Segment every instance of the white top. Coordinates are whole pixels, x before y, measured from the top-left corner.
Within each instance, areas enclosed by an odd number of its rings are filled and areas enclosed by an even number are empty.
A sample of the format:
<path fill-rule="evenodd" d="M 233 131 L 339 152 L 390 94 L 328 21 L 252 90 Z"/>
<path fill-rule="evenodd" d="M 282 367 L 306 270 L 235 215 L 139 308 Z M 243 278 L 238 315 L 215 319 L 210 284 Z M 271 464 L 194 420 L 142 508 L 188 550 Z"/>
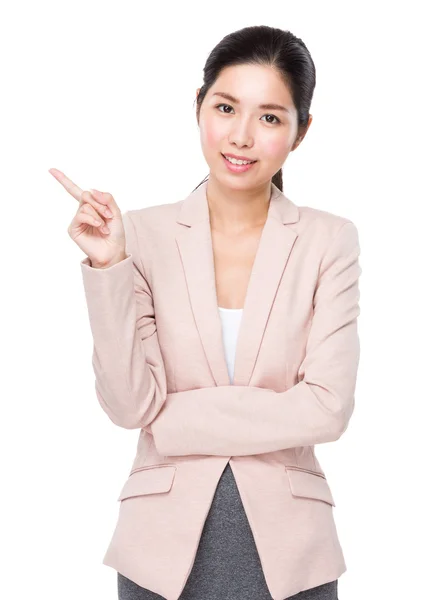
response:
<path fill-rule="evenodd" d="M 238 334 L 242 316 L 243 310 L 242 308 L 238 309 L 231 309 L 222 307 L 218 307 L 222 325 L 224 351 L 231 383 L 233 382 L 235 357 Z"/>

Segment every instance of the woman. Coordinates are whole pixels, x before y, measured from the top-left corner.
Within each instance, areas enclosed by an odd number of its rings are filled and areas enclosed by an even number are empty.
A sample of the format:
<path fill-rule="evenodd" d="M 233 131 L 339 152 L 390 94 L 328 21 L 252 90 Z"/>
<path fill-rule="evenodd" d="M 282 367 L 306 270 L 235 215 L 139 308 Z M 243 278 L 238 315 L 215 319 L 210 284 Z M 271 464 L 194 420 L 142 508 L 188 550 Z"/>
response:
<path fill-rule="evenodd" d="M 337 439 L 345 429 L 353 409 L 359 346 L 357 334 L 359 250 L 356 228 L 348 219 L 306 207 L 296 207 L 282 193 L 282 166 L 290 152 L 298 147 L 311 124 L 310 105 L 315 85 L 315 67 L 305 44 L 289 32 L 264 26 L 244 28 L 225 37 L 211 52 L 204 69 L 204 83 L 197 91 L 197 118 L 204 155 L 211 173 L 185 201 L 121 214 L 113 196 L 96 191 L 84 192 L 57 170 L 50 171 L 80 203 L 68 233 L 87 255 L 82 268 L 94 342 L 93 364 L 97 379 L 97 395 L 103 409 L 118 426 L 141 429 L 137 457 L 120 496 L 119 521 L 104 562 L 117 570 L 119 600 L 175 599 L 188 600 L 337 599 L 338 576 L 346 570 L 331 513 L 334 502 L 324 474 L 314 454 L 313 444 Z M 225 364 L 220 361 L 222 341 Z"/>

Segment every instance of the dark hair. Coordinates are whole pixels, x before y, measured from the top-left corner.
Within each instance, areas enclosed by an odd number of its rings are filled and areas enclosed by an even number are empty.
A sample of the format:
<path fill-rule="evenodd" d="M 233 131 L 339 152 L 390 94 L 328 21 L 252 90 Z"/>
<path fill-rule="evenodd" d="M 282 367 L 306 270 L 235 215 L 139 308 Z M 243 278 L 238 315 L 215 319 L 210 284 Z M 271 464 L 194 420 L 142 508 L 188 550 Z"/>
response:
<path fill-rule="evenodd" d="M 208 57 L 203 70 L 204 74 L 203 84 L 195 101 L 197 103 L 196 114 L 198 119 L 203 100 L 209 88 L 213 85 L 223 69 L 232 65 L 249 64 L 271 66 L 278 71 L 287 85 L 298 113 L 298 132 L 307 128 L 309 116 L 309 111 L 316 82 L 316 70 L 311 55 L 303 41 L 288 31 L 266 26 L 249 26 L 226 35 L 214 48 Z M 272 182 L 283 192 L 282 168 L 273 176 Z M 209 177 L 207 176 L 197 187 L 201 185 Z"/>

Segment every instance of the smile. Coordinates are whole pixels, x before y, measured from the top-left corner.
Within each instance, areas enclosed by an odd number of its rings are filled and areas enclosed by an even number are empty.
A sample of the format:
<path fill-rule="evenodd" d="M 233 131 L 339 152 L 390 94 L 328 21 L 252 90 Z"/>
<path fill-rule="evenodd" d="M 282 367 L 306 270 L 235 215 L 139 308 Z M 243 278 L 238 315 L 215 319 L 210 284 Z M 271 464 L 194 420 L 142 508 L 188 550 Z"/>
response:
<path fill-rule="evenodd" d="M 247 171 L 251 169 L 258 161 L 253 161 L 249 162 L 245 161 L 238 161 L 234 159 L 226 158 L 221 152 L 221 154 L 228 169 L 232 172 L 239 173 Z"/>

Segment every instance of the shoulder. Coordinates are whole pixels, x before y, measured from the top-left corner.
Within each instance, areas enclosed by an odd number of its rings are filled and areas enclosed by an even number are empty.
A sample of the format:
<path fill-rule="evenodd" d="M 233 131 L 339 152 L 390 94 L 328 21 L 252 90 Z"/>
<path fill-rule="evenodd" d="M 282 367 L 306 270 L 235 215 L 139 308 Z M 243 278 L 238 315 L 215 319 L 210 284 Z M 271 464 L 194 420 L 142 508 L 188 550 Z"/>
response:
<path fill-rule="evenodd" d="M 178 208 L 179 202 L 168 203 L 127 210 L 122 215 L 122 219 L 125 232 L 127 252 L 139 257 L 144 267 L 144 271 L 148 274 L 150 267 L 150 259 L 158 250 L 168 246 L 164 241 L 174 239 L 168 233 L 174 231 L 172 224 L 174 224 L 178 213 Z"/>
<path fill-rule="evenodd" d="M 306 232 L 313 236 L 323 238 L 327 243 L 334 240 L 340 232 L 350 233 L 353 237 L 358 235 L 356 224 L 351 219 L 344 215 L 340 215 L 335 213 L 308 206 L 298 206 L 299 210 L 301 231 Z"/>
<path fill-rule="evenodd" d="M 303 229 L 308 229 L 320 231 L 328 236 L 333 236 L 340 231 L 345 224 L 349 223 L 354 225 L 350 218 L 338 214 L 308 206 L 298 206 L 300 217 L 300 224 Z"/>
<path fill-rule="evenodd" d="M 167 224 L 173 222 L 178 212 L 180 201 L 168 203 L 150 206 L 137 209 L 132 209 L 125 212 L 124 217 L 126 221 L 130 221 L 136 229 L 143 228 L 143 229 L 158 230 L 162 228 Z"/>
<path fill-rule="evenodd" d="M 299 233 L 311 248 L 317 248 L 321 256 L 325 254 L 329 249 L 336 246 L 343 247 L 345 252 L 351 248 L 359 248 L 359 234 L 356 225 L 351 219 L 346 216 L 308 206 L 298 206 L 300 219 L 298 225 Z"/>

